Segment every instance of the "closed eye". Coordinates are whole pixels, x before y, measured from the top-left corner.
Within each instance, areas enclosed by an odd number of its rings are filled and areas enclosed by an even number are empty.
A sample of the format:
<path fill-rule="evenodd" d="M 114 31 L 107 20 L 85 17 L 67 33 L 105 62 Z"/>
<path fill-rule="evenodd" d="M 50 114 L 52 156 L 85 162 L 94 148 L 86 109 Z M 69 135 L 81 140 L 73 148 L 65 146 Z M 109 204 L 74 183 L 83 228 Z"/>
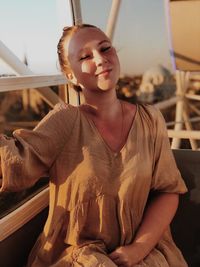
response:
<path fill-rule="evenodd" d="M 103 47 L 99 50 L 101 50 L 101 52 L 105 52 L 111 49 L 112 46 L 105 46 L 107 47 Z"/>
<path fill-rule="evenodd" d="M 89 59 L 90 57 L 90 55 L 85 55 L 81 57 L 80 60 Z"/>

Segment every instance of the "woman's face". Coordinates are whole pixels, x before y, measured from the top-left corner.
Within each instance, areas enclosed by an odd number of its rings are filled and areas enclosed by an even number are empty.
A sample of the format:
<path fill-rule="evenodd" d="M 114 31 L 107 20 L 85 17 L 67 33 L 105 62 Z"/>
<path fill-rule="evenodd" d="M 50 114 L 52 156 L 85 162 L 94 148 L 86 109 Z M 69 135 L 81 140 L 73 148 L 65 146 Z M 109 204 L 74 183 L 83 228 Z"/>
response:
<path fill-rule="evenodd" d="M 119 78 L 120 71 L 120 67 L 118 57 L 115 49 L 112 45 L 109 39 L 103 32 L 98 29 L 94 28 L 81 28 L 71 36 L 66 41 L 65 47 L 66 55 L 70 64 L 71 72 L 67 75 L 69 79 L 77 85 L 81 86 L 82 89 L 93 90 L 107 90 L 115 88 L 117 82 Z"/>

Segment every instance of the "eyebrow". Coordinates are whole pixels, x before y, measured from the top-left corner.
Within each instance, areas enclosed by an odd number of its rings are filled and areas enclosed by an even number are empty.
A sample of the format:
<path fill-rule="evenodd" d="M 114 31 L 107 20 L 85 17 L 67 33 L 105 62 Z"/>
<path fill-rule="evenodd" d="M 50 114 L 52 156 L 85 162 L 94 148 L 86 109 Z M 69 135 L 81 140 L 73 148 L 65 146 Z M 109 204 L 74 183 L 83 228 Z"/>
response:
<path fill-rule="evenodd" d="M 99 42 L 98 45 L 101 45 L 103 43 L 110 43 L 110 41 L 108 40 L 103 40 Z"/>
<path fill-rule="evenodd" d="M 99 46 L 104 43 L 112 43 L 110 41 L 105 39 L 105 40 L 100 41 L 97 45 L 98 46 Z M 78 53 L 79 53 L 83 52 L 85 48 L 81 48 Z M 86 48 L 87 50 L 87 47 Z"/>

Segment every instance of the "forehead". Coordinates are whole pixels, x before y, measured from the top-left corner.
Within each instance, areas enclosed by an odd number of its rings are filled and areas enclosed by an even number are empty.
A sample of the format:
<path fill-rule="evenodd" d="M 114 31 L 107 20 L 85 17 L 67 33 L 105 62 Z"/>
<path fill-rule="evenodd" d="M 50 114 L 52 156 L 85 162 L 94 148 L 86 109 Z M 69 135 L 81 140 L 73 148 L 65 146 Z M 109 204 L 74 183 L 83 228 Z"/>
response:
<path fill-rule="evenodd" d="M 100 30 L 96 28 L 81 28 L 83 29 L 78 29 L 78 31 L 73 34 L 66 40 L 66 44 L 65 46 L 67 51 L 66 51 L 68 56 L 73 55 L 80 52 L 85 49 L 89 48 L 92 46 L 97 45 L 104 41 L 106 42 L 110 42 L 110 39 Z"/>

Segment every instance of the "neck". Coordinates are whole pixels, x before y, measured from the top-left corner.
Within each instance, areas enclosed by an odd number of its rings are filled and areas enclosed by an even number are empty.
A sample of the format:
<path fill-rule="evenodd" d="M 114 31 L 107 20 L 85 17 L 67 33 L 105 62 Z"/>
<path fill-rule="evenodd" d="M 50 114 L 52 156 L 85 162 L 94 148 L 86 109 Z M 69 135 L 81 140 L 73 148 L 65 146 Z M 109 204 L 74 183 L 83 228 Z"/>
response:
<path fill-rule="evenodd" d="M 110 91 L 98 92 L 93 92 L 87 93 L 89 92 L 83 92 L 84 98 L 85 101 L 83 105 L 86 107 L 88 112 L 90 112 L 93 116 L 98 117 L 98 118 L 103 120 L 110 119 L 114 118 L 119 112 L 120 108 L 120 103 L 115 90 L 108 90 Z"/>

